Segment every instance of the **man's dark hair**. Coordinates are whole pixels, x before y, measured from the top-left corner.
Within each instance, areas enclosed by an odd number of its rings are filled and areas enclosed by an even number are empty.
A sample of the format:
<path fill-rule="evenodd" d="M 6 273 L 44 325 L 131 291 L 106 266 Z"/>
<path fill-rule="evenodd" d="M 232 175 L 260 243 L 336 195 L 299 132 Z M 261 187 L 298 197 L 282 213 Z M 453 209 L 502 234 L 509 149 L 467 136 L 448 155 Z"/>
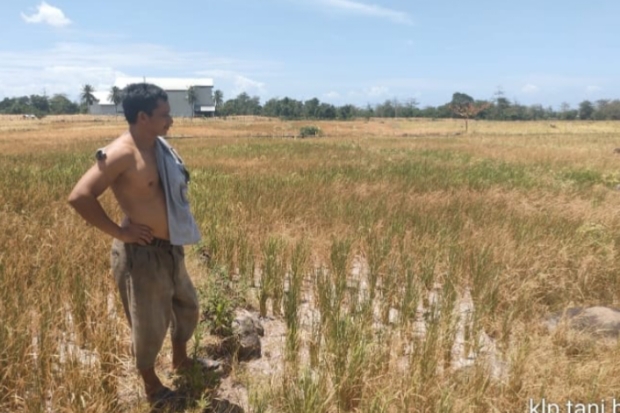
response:
<path fill-rule="evenodd" d="M 125 117 L 128 123 L 132 124 L 136 123 L 139 112 L 145 112 L 147 115 L 152 116 L 153 111 L 157 106 L 160 99 L 166 102 L 168 101 L 168 95 L 163 89 L 153 84 L 145 83 L 135 83 L 127 86 L 123 89 L 122 96 L 123 96 L 122 105 Z"/>

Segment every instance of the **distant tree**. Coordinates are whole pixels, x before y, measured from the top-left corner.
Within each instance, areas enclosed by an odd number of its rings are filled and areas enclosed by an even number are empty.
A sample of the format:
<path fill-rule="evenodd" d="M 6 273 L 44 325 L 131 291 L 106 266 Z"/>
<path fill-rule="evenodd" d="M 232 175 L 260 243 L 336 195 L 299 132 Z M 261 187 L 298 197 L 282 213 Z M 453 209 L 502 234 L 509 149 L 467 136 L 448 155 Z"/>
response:
<path fill-rule="evenodd" d="M 585 100 L 579 104 L 579 118 L 583 120 L 587 120 L 592 119 L 595 110 L 594 106 L 591 101 Z"/>
<path fill-rule="evenodd" d="M 316 97 L 311 99 L 304 102 L 303 107 L 303 116 L 306 118 L 310 119 L 314 119 L 318 118 L 320 102 Z"/>
<path fill-rule="evenodd" d="M 489 118 L 497 120 L 504 120 L 508 119 L 509 115 L 509 110 L 511 106 L 510 100 L 506 98 L 504 93 L 501 87 L 498 87 L 497 91 L 494 94 L 493 102 L 494 102 Z"/>
<path fill-rule="evenodd" d="M 571 109 L 570 104 L 566 102 L 563 102 L 560 106 L 560 119 L 565 120 L 575 120 L 577 117 L 579 112 L 576 110 Z"/>
<path fill-rule="evenodd" d="M 614 120 L 620 120 L 620 100 L 616 99 L 614 99 L 611 103 L 609 110 L 610 109 L 609 119 Z"/>
<path fill-rule="evenodd" d="M 17 103 L 17 99 L 13 97 L 11 98 L 5 98 L 0 104 L 1 112 L 9 114 L 10 113 L 15 113 L 13 108 L 15 107 Z M 23 112 L 18 112 L 21 113 Z"/>
<path fill-rule="evenodd" d="M 5 97 L 0 103 L 0 113 L 6 113 L 8 109 L 12 106 L 13 102 L 13 98 L 11 98 Z"/>
<path fill-rule="evenodd" d="M 348 120 L 354 118 L 356 110 L 355 106 L 349 104 L 337 108 L 337 118 L 343 120 Z"/>
<path fill-rule="evenodd" d="M 260 98 L 257 96 L 251 97 L 245 92 L 241 92 L 236 98 L 226 101 L 223 108 L 222 113 L 226 115 L 259 115 L 264 111 L 260 104 Z"/>
<path fill-rule="evenodd" d="M 474 103 L 474 99 L 470 95 L 463 93 L 457 92 L 453 94 L 452 99 L 450 103 L 451 107 L 465 106 L 471 103 Z"/>
<path fill-rule="evenodd" d="M 367 120 L 368 120 L 372 117 L 375 116 L 375 109 L 369 104 L 367 104 L 366 108 L 362 109 L 359 110 L 359 116 L 363 117 Z"/>
<path fill-rule="evenodd" d="M 250 111 L 249 109 L 251 105 L 250 102 L 251 98 L 250 97 L 246 92 L 241 92 L 235 99 L 236 103 L 235 105 L 235 109 L 236 115 L 248 115 Z"/>
<path fill-rule="evenodd" d="M 224 103 L 224 96 L 222 91 L 220 90 L 215 90 L 214 95 L 215 111 L 215 115 L 218 116 L 221 109 Z"/>
<path fill-rule="evenodd" d="M 87 108 L 97 102 L 97 100 L 93 94 L 95 90 L 92 85 L 88 84 L 84 84 L 82 88 L 81 95 L 80 94 L 81 103 L 87 107 Z"/>
<path fill-rule="evenodd" d="M 454 114 L 451 109 L 450 107 L 450 103 L 446 103 L 448 104 L 441 105 L 437 107 L 435 112 L 437 118 L 450 118 L 454 116 Z"/>
<path fill-rule="evenodd" d="M 250 114 L 257 116 L 262 114 L 262 108 L 260 103 L 260 99 L 258 96 L 254 96 L 250 99 L 249 104 L 249 110 Z"/>
<path fill-rule="evenodd" d="M 620 100 L 601 100 L 597 101 L 597 108 L 595 114 L 595 119 L 616 120 L 620 120 Z"/>
<path fill-rule="evenodd" d="M 226 117 L 226 116 L 235 115 L 236 113 L 236 100 L 234 99 L 230 99 L 226 101 L 225 101 L 221 107 L 221 109 L 219 112 L 220 115 Z"/>
<path fill-rule="evenodd" d="M 436 107 L 431 106 L 427 106 L 420 110 L 420 116 L 424 118 L 429 118 L 434 119 L 438 117 L 438 112 Z"/>
<path fill-rule="evenodd" d="M 515 121 L 520 120 L 525 120 L 529 119 L 529 112 L 526 106 L 520 104 L 515 100 L 510 106 L 507 111 L 505 117 L 506 119 Z"/>
<path fill-rule="evenodd" d="M 376 116 L 381 117 L 396 117 L 396 108 L 394 104 L 395 102 L 392 100 L 387 100 L 382 104 L 378 104 L 375 109 L 375 112 Z M 398 104 L 397 100 L 395 104 Z"/>
<path fill-rule="evenodd" d="M 287 119 L 298 119 L 302 117 L 304 113 L 304 104 L 300 101 L 286 97 L 278 101 L 278 116 Z"/>
<path fill-rule="evenodd" d="M 49 100 L 50 106 L 50 112 L 53 114 L 74 114 L 79 112 L 79 106 L 75 103 L 71 101 L 64 95 L 60 94 L 56 94 Z"/>
<path fill-rule="evenodd" d="M 451 109 L 453 113 L 465 119 L 465 132 L 468 133 L 468 120 L 471 119 L 476 118 L 478 114 L 486 109 L 491 106 L 488 102 L 477 104 L 473 102 L 471 102 L 458 105 L 450 105 L 450 109 Z"/>
<path fill-rule="evenodd" d="M 412 98 L 408 100 L 402 105 L 401 114 L 402 117 L 411 118 L 419 115 L 419 109 L 417 108 L 418 104 L 417 100 Z"/>
<path fill-rule="evenodd" d="M 324 119 L 333 120 L 331 119 L 336 119 L 337 115 L 337 111 L 334 105 L 326 103 L 321 103 L 319 106 L 319 118 Z"/>
<path fill-rule="evenodd" d="M 278 99 L 275 98 L 271 98 L 273 99 L 270 99 L 266 102 L 265 103 L 263 107 L 263 111 L 262 111 L 264 116 L 273 117 L 279 117 L 280 115 L 280 103 Z"/>
<path fill-rule="evenodd" d="M 606 99 L 601 99 L 596 101 L 595 110 L 593 117 L 596 120 L 602 120 L 606 119 L 606 114 L 607 108 L 609 105 L 611 101 Z"/>
<path fill-rule="evenodd" d="M 547 119 L 548 115 L 546 111 L 542 105 L 536 104 L 538 105 L 531 105 L 527 110 L 528 116 L 527 114 L 528 119 L 535 120 Z"/>
<path fill-rule="evenodd" d="M 116 86 L 113 86 L 110 90 L 110 92 L 108 98 L 114 105 L 115 107 L 115 114 L 119 113 L 118 112 L 118 106 L 122 101 L 122 92 L 120 88 Z"/>
<path fill-rule="evenodd" d="M 192 120 L 194 118 L 195 110 L 195 103 L 197 102 L 198 98 L 197 94 L 197 90 L 194 86 L 190 86 L 187 91 L 187 99 L 190 107 L 191 115 Z"/>
<path fill-rule="evenodd" d="M 452 100 L 449 105 L 450 110 L 456 115 L 465 119 L 465 132 L 468 132 L 468 120 L 477 117 L 477 115 L 489 107 L 491 103 L 483 102 L 476 104 L 473 98 L 467 94 L 456 92 L 453 96 Z"/>
<path fill-rule="evenodd" d="M 26 114 L 32 112 L 32 108 L 30 104 L 30 98 L 27 96 L 23 96 L 14 98 L 6 99 L 2 103 L 3 109 L 3 113 L 14 114 Z"/>
<path fill-rule="evenodd" d="M 33 109 L 32 112 L 38 116 L 43 116 L 49 113 L 49 101 L 47 96 L 35 95 L 31 95 L 29 100 L 30 105 Z"/>

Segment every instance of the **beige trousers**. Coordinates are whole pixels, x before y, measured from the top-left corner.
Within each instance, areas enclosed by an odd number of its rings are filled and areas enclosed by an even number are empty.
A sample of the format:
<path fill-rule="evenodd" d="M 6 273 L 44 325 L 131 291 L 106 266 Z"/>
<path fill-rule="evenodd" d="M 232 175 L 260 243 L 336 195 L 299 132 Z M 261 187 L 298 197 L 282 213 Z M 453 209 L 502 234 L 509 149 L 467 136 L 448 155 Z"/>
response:
<path fill-rule="evenodd" d="M 126 315 L 131 328 L 132 343 L 137 369 L 144 370 L 153 367 L 157 356 L 161 349 L 168 329 L 171 324 L 171 339 L 176 342 L 187 342 L 191 337 L 199 319 L 199 304 L 196 291 L 185 266 L 183 247 L 170 245 L 160 246 L 141 246 L 137 244 L 126 244 L 118 240 L 114 240 L 111 252 L 111 265 Z"/>

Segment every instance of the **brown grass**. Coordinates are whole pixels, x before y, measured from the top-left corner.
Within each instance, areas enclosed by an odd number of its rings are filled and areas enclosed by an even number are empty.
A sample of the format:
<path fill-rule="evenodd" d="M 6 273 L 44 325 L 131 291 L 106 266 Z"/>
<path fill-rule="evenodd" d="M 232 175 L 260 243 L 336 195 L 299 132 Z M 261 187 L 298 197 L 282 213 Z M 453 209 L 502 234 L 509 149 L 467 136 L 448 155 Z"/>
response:
<path fill-rule="evenodd" d="M 617 206 L 620 200 L 616 148 L 620 122 L 600 122 L 471 122 L 468 135 L 461 120 L 375 119 L 344 122 L 289 122 L 260 118 L 176 120 L 170 139 L 192 171 L 192 206 L 204 237 L 200 246 L 188 248 L 188 265 L 197 284 L 207 293 L 218 276 L 232 279 L 244 298 L 231 301 L 257 310 L 259 290 L 266 294 L 271 304 L 290 292 L 290 273 L 274 269 L 268 284 L 250 287 L 251 268 L 264 268 L 270 246 L 277 245 L 276 261 L 291 270 L 297 245 L 307 245 L 310 257 L 302 266 L 305 288 L 298 304 L 307 313 L 287 315 L 288 332 L 299 328 L 299 357 L 279 360 L 282 374 L 267 378 L 244 373 L 245 365 L 235 365 L 237 379 L 250 389 L 251 411 L 268 411 L 453 412 L 527 411 L 529 398 L 564 404 L 568 401 L 592 403 L 618 395 L 618 345 L 563 331 L 550 334 L 540 328 L 540 319 L 547 313 L 576 305 L 618 305 L 620 298 Z M 68 192 L 92 161 L 95 149 L 106 144 L 126 128 L 121 118 L 51 117 L 33 121 L 5 115 L 0 123 L 0 342 L 0 411 L 143 411 L 139 382 L 133 371 L 126 326 L 111 278 L 108 261 L 109 239 L 86 225 L 65 205 Z M 469 368 L 455 369 L 453 350 L 461 315 L 456 310 L 470 293 L 474 307 L 464 345 L 475 348 L 485 336 L 496 345 L 495 362 L 480 355 Z M 302 126 L 316 124 L 325 133 L 323 138 L 291 139 Z M 115 220 L 120 217 L 109 192 L 101 200 Z M 198 248 L 209 249 L 213 261 L 208 267 L 198 261 Z M 404 314 L 412 306 L 410 315 L 388 323 L 390 311 Z M 165 350 L 158 367 L 169 369 L 169 359 Z M 84 362 L 92 352 L 98 356 L 94 366 Z M 69 347 L 76 356 L 60 362 Z M 377 279 L 372 300 L 368 296 L 373 278 Z M 310 352 L 317 351 L 310 367 Z"/>

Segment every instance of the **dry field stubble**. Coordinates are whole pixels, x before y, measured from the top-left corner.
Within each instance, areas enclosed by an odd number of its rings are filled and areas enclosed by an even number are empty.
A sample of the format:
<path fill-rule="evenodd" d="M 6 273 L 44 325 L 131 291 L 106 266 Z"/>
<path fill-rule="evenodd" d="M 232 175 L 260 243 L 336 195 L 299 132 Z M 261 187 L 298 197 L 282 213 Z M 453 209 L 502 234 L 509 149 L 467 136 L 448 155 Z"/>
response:
<path fill-rule="evenodd" d="M 618 193 L 618 122 L 541 122 L 519 123 L 472 122 L 466 136 L 461 121 L 371 119 L 352 122 L 292 122 L 245 118 L 178 120 L 172 130 L 172 142 L 190 166 L 192 204 L 204 237 L 201 246 L 188 248 L 188 262 L 206 303 L 242 304 L 282 321 L 286 328 L 281 339 L 283 355 L 270 378 L 248 372 L 243 364 L 236 365 L 232 376 L 249 391 L 248 411 L 473 412 L 525 412 L 530 399 L 560 403 L 597 402 L 620 395 L 620 350 L 617 345 L 559 332 L 550 335 L 538 326 L 541 316 L 574 305 L 617 305 L 620 298 Z M 132 369 L 128 332 L 109 272 L 108 253 L 110 240 L 85 225 L 65 204 L 70 189 L 93 160 L 93 153 L 125 128 L 122 119 L 77 116 L 27 120 L 3 117 L 0 135 L 0 411 L 144 411 L 138 381 Z M 317 124 L 327 136 L 313 139 L 288 139 L 304 125 Z M 116 220 L 120 217 L 109 194 L 103 195 L 104 206 Z M 216 288 L 224 279 L 237 293 L 232 298 Z M 199 263 L 200 248 L 210 250 L 209 266 Z M 168 352 L 163 352 L 160 368 L 169 369 Z M 208 338 L 200 336 L 197 348 Z"/>

